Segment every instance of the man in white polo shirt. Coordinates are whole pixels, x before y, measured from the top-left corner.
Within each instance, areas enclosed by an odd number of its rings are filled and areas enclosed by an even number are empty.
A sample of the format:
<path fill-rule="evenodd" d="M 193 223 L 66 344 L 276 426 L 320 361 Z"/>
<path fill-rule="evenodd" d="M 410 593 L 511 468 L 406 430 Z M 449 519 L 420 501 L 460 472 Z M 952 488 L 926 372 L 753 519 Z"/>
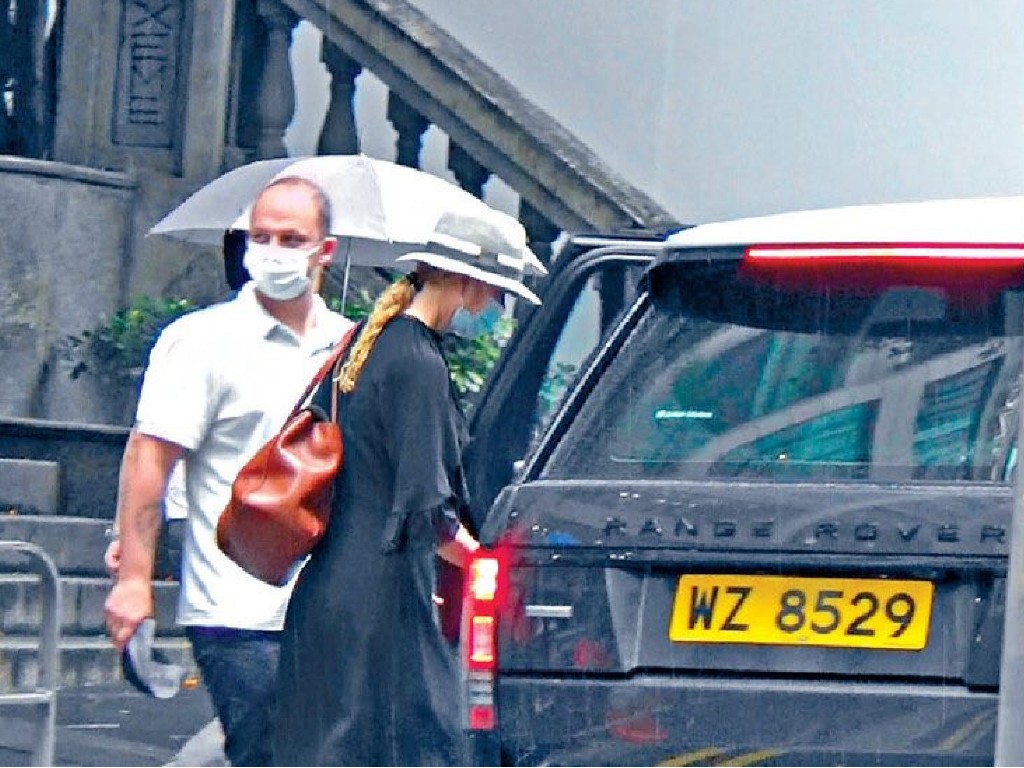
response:
<path fill-rule="evenodd" d="M 188 514 L 177 621 L 186 627 L 195 657 L 225 733 L 225 752 L 232 765 L 267 765 L 270 759 L 267 743 L 273 708 L 280 631 L 292 584 L 275 588 L 248 575 L 221 552 L 215 542 L 216 523 L 229 497 L 232 482 L 245 462 L 278 431 L 311 377 L 352 323 L 328 308 L 312 287 L 317 272 L 329 265 L 337 242 L 328 235 L 331 212 L 323 192 L 305 179 L 279 179 L 262 191 L 253 206 L 244 263 L 252 278 L 233 299 L 180 317 L 162 332 L 151 354 L 134 423 L 122 460 L 117 510 L 120 543 L 118 575 L 106 602 L 106 625 L 116 647 L 121 651 L 143 619 L 153 614 L 152 575 L 165 491 L 176 461 L 184 458 Z"/>

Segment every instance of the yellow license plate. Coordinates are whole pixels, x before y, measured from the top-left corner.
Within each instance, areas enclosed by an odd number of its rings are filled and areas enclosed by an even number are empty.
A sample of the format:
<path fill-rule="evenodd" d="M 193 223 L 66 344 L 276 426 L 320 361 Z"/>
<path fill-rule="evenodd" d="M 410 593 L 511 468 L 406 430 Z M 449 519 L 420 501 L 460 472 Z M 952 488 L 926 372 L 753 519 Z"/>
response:
<path fill-rule="evenodd" d="M 928 581 L 834 578 L 802 578 L 769 576 L 709 574 L 687 574 L 679 578 L 669 630 L 669 640 L 680 642 L 729 643 L 844 647 L 893 650 L 922 650 L 927 643 L 934 588 Z"/>

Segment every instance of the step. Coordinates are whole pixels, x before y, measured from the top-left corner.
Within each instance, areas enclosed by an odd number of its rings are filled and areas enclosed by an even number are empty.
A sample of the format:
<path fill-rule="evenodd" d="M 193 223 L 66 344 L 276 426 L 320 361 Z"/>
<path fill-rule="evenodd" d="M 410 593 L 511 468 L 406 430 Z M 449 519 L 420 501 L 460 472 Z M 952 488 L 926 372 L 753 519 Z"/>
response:
<path fill-rule="evenodd" d="M 104 603 L 111 587 L 111 579 L 104 577 L 61 576 L 61 632 L 64 637 L 97 635 L 105 632 Z M 36 634 L 41 624 L 40 581 L 38 576 L 20 573 L 0 573 L 0 634 Z M 175 622 L 179 586 L 177 581 L 154 581 L 154 616 L 156 620 L 158 636 L 182 635 L 183 631 Z"/>
<path fill-rule="evenodd" d="M 110 520 L 56 515 L 36 515 L 8 514 L 0 516 L 0 540 L 29 541 L 43 548 L 53 561 L 60 574 L 105 577 L 106 573 L 103 559 L 109 542 L 106 532 L 110 526 Z M 180 571 L 180 555 L 183 530 L 182 521 L 174 521 L 163 526 L 157 555 L 156 570 L 158 579 L 177 578 Z M 0 571 L 21 570 L 16 563 L 9 563 L 0 552 Z"/>
<path fill-rule="evenodd" d="M 0 456 L 60 463 L 60 505 L 54 513 L 112 519 L 116 501 L 120 465 L 128 432 L 128 428 L 103 425 L 86 425 L 31 419 L 0 417 Z M 17 499 L 3 499 L 9 502 L 17 502 Z"/>
<path fill-rule="evenodd" d="M 0 540 L 33 542 L 51 557 L 58 572 L 61 596 L 60 681 L 62 686 L 98 685 L 122 681 L 120 659 L 105 632 L 104 604 L 112 583 L 103 566 L 103 555 L 109 542 L 104 533 L 110 522 L 96 518 L 14 513 L 0 516 Z M 38 685 L 38 656 L 39 630 L 42 620 L 40 577 L 29 567 L 31 561 L 22 555 L 0 548 L 0 693 L 31 691 Z M 179 586 L 176 578 L 180 561 L 181 525 L 174 524 L 164 530 L 157 563 L 160 574 L 154 582 L 154 603 L 157 631 L 156 646 L 195 675 L 189 644 L 175 618 Z"/>
<path fill-rule="evenodd" d="M 119 655 L 106 636 L 63 638 L 60 645 L 60 687 L 74 687 L 123 680 Z M 0 693 L 37 691 L 39 685 L 38 652 L 38 638 L 33 636 L 5 636 L 0 639 Z M 157 637 L 153 644 L 172 661 L 184 665 L 188 673 L 187 684 L 196 684 L 198 673 L 187 638 L 180 637 Z"/>
<path fill-rule="evenodd" d="M 103 558 L 108 542 L 105 532 L 109 525 L 108 521 L 97 519 L 44 515 L 25 515 L 15 514 L 0 517 L 0 540 L 11 540 L 31 542 L 41 547 L 52 559 L 59 573 L 65 574 L 106 576 Z M 10 570 L 4 560 L 2 570 Z"/>
<path fill-rule="evenodd" d="M 15 509 L 23 513 L 52 515 L 57 513 L 59 505 L 60 485 L 60 463 L 53 461 L 11 458 L 0 458 L 0 512 Z"/>

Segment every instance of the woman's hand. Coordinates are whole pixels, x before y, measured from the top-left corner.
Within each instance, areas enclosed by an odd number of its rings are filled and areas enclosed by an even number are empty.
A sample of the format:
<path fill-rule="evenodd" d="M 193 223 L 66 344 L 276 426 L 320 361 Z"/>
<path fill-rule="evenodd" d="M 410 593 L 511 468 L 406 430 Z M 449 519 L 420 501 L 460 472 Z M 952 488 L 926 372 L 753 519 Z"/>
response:
<path fill-rule="evenodd" d="M 444 560 L 460 568 L 465 568 L 473 554 L 480 548 L 479 544 L 461 523 L 453 539 L 439 546 L 438 553 Z"/>

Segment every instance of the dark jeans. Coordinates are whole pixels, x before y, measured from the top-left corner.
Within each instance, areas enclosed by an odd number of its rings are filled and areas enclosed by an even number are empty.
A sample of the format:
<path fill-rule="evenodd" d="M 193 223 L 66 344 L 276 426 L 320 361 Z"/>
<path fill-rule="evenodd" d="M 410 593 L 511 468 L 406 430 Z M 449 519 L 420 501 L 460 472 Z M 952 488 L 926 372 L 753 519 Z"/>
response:
<path fill-rule="evenodd" d="M 277 672 L 280 653 L 280 632 L 237 630 L 214 627 L 186 627 L 195 659 L 225 734 L 225 753 L 232 766 L 265 766 L 271 764 L 271 731 L 277 691 Z"/>

